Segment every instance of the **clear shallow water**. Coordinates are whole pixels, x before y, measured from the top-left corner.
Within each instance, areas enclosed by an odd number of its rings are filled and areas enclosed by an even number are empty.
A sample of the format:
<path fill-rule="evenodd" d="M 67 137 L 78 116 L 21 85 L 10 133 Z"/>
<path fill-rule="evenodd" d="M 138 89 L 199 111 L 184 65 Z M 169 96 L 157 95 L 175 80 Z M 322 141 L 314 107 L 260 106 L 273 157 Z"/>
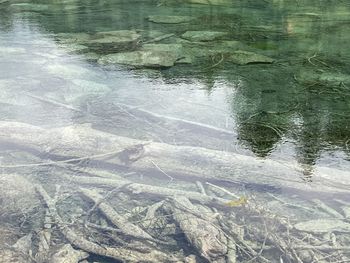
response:
<path fill-rule="evenodd" d="M 56 132 L 44 135 L 41 143 L 35 140 L 36 132 L 19 127 L 18 136 L 11 137 L 5 123 L 1 139 L 3 176 L 14 173 L 28 176 L 36 182 L 40 182 L 53 193 L 53 184 L 71 182 L 48 179 L 49 175 L 77 174 L 71 171 L 45 165 L 33 168 L 26 165 L 105 153 L 108 148 L 104 143 L 109 137 L 97 139 L 95 151 L 91 153 L 90 142 L 82 143 L 79 153 L 79 138 L 58 146 L 54 144 L 55 138 L 65 134 L 64 128 L 73 124 L 79 127 L 91 126 L 88 139 L 96 139 L 94 131 L 141 140 L 173 145 L 171 149 L 154 153 L 153 167 L 123 163 L 114 168 L 116 161 L 86 159 L 74 164 L 72 169 L 83 169 L 82 175 L 88 172 L 96 174 L 95 168 L 123 174 L 133 181 L 194 191 L 196 181 L 209 181 L 236 192 L 238 196 L 257 195 L 259 200 L 268 202 L 280 214 L 305 221 L 309 216 L 304 210 L 284 211 L 269 194 L 277 194 L 291 202 L 305 202 L 313 208 L 312 198 L 321 199 L 340 213 L 342 204 L 331 201 L 334 189 L 342 189 L 341 199 L 345 201 L 349 178 L 349 115 L 350 111 L 349 68 L 350 56 L 348 49 L 349 6 L 346 2 L 312 1 L 269 1 L 258 3 L 243 1 L 222 6 L 170 1 L 102 1 L 94 2 L 67 1 L 63 3 L 54 2 L 2 3 L 0 8 L 0 115 L 1 121 L 20 122 L 48 129 L 59 128 Z M 98 58 L 111 52 L 101 49 L 85 48 L 64 40 L 63 34 L 70 33 L 69 39 L 77 38 L 76 33 L 95 33 L 113 30 L 134 30 L 141 35 L 138 50 L 146 42 L 166 34 L 175 34 L 159 42 L 165 44 L 182 44 L 183 52 L 191 54 L 192 64 L 178 64 L 166 69 L 132 68 L 120 65 L 108 66 L 97 63 Z M 232 63 L 228 57 L 236 49 L 248 51 L 274 58 L 275 63 L 239 65 Z M 225 41 L 194 42 L 186 41 L 181 37 L 184 32 L 193 31 L 226 31 Z M 187 23 L 171 24 L 149 22 L 146 18 L 153 15 L 172 16 L 189 16 L 194 19 Z M 253 157 L 243 161 L 240 170 L 234 170 L 241 162 L 228 159 L 220 159 L 225 153 L 215 152 L 219 157 L 209 150 L 218 150 Z M 202 154 L 194 155 L 192 150 L 183 154 L 181 146 L 201 147 L 213 155 L 213 163 Z M 328 218 L 330 214 L 322 210 L 313 213 L 313 219 Z M 71 202 L 75 205 L 65 205 L 63 210 L 76 209 L 83 201 Z M 197 177 L 199 166 L 210 176 Z M 320 185 L 332 187 L 321 194 L 317 193 Z M 270 167 L 260 164 L 260 160 L 274 160 Z M 177 162 L 180 158 L 184 168 L 162 162 Z M 220 168 L 220 164 L 233 170 L 231 177 L 226 174 L 227 170 Z M 195 249 L 189 248 L 185 254 L 198 254 Z M 254 164 L 261 167 L 261 175 L 255 172 Z M 124 204 L 120 211 L 131 209 L 129 204 Z M 27 229 L 37 221 L 28 221 Z M 17 168 L 7 166 L 24 164 Z M 146 205 L 140 202 L 136 207 Z"/>

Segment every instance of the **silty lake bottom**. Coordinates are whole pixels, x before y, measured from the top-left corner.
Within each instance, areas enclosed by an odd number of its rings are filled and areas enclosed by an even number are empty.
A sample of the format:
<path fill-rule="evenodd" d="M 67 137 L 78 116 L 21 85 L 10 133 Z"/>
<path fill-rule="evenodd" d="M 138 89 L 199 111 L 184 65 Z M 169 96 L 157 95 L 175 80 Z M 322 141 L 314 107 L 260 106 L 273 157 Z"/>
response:
<path fill-rule="evenodd" d="M 346 1 L 306 0 L 302 1 L 288 0 L 170 0 L 24 1 L 0 0 L 0 262 L 72 263 L 81 262 L 218 262 L 291 262 L 350 262 L 350 65 L 350 4 Z"/>

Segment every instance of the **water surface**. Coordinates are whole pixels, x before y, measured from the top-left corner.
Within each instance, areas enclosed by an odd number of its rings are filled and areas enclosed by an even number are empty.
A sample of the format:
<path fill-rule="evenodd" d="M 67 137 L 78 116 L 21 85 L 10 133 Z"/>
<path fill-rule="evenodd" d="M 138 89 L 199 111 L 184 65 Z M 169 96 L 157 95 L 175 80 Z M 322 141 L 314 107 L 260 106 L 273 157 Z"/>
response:
<path fill-rule="evenodd" d="M 231 200 L 233 196 L 219 188 L 231 191 L 238 197 L 246 197 L 251 203 L 262 202 L 276 214 L 294 222 L 337 218 L 343 222 L 349 216 L 348 189 L 349 184 L 350 108 L 349 41 L 350 5 L 344 1 L 250 1 L 146 1 L 67 1 L 0 2 L 0 85 L 1 155 L 2 181 L 11 188 L 15 176 L 22 176 L 32 184 L 42 184 L 53 198 L 55 186 L 61 185 L 61 194 L 68 197 L 59 204 L 64 220 L 75 222 L 89 210 L 88 203 L 70 187 L 69 176 L 88 176 L 118 180 L 125 178 L 133 182 L 195 192 Z M 108 65 L 100 63 L 103 56 L 144 49 L 149 43 L 180 46 L 178 59 L 172 67 L 134 67 L 120 64 Z M 33 208 L 20 213 L 4 209 L 1 231 L 13 216 L 16 235 L 0 241 L 9 243 L 39 228 L 43 212 L 33 193 Z M 122 205 L 114 208 L 127 216 L 128 220 L 139 222 L 145 214 L 133 211 L 164 200 L 165 196 L 117 193 L 111 203 L 122 200 Z M 134 44 L 115 50 L 76 41 L 88 35 L 94 37 L 103 32 L 129 30 L 140 36 Z M 224 262 L 201 253 L 188 240 L 180 224 L 175 230 L 182 234 L 160 236 L 173 245 L 158 248 L 164 252 L 175 251 L 180 258 L 195 254 L 198 262 Z M 297 258 L 277 246 L 278 242 L 273 237 L 266 242 L 271 248 L 255 256 L 237 252 L 237 261 L 258 260 L 262 253 L 268 260 L 291 262 Z M 259 221 L 254 225 L 254 212 L 239 210 L 244 203 L 231 206 L 208 204 L 201 208 L 221 213 L 225 221 L 235 213 L 236 224 L 242 224 L 241 212 L 253 226 L 263 231 Z M 239 66 L 230 57 L 236 50 L 262 55 L 271 59 L 274 63 L 251 63 Z M 315 233 L 317 241 L 308 245 L 318 246 L 330 240 L 321 235 L 337 235 L 340 246 L 346 246 L 350 240 L 346 230 L 332 229 Z M 189 31 L 224 32 L 224 37 L 207 41 L 188 40 L 183 34 Z M 77 179 L 75 188 L 86 187 L 97 190 L 104 196 L 111 190 L 94 184 L 85 185 Z M 94 223 L 104 225 L 111 224 L 98 211 L 91 219 Z M 191 18 L 181 23 L 167 23 L 166 16 Z M 302 262 L 319 262 L 305 253 L 306 248 Z M 332 255 L 333 260 L 347 260 L 346 254 Z M 114 242 L 98 237 L 100 243 L 114 246 Z M 258 246 L 265 244 L 263 236 L 255 237 Z M 151 16 L 161 17 L 164 21 L 152 22 Z M 155 148 L 147 149 L 150 142 L 160 143 Z M 5 192 L 0 200 L 5 204 L 9 194 Z M 108 151 L 121 150 L 117 155 L 108 156 Z M 21 200 L 21 194 L 9 197 L 16 201 Z M 284 232 L 283 224 L 272 231 Z M 246 233 L 245 240 L 254 239 Z M 121 144 L 114 148 L 115 139 Z M 71 212 L 77 219 L 68 218 Z M 94 255 L 101 262 L 106 260 Z"/>

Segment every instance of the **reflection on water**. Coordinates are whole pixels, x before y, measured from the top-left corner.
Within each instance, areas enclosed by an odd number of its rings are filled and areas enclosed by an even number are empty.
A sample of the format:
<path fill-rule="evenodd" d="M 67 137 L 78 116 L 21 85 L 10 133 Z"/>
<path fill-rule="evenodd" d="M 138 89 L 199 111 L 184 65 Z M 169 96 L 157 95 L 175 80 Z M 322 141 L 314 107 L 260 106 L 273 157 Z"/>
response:
<path fill-rule="evenodd" d="M 111 92 L 115 94 L 127 89 L 125 102 L 143 105 L 150 104 L 150 100 L 157 100 L 152 107 L 156 110 L 206 122 L 232 130 L 246 147 L 259 156 L 266 156 L 280 149 L 288 155 L 293 155 L 294 150 L 299 163 L 315 164 L 319 158 L 323 161 L 322 155 L 328 151 L 347 151 L 349 105 L 347 88 L 349 55 L 346 48 L 348 35 L 345 30 L 347 24 L 346 15 L 349 11 L 343 3 L 324 12 L 322 4 L 312 8 L 308 6 L 295 10 L 295 6 L 277 2 L 256 6 L 243 3 L 230 7 L 198 5 L 178 6 L 171 1 L 152 3 L 140 1 L 135 4 L 120 1 L 116 3 L 101 2 L 96 4 L 72 1 L 64 4 L 42 4 L 20 3 L 1 7 L 5 11 L 12 11 L 2 18 L 3 31 L 2 38 L 2 76 L 6 78 L 27 76 L 38 93 L 50 92 L 52 96 L 60 96 L 48 90 L 57 91 L 64 86 L 62 77 L 92 79 L 110 85 L 100 92 L 107 94 L 115 77 L 118 81 Z M 86 61 L 95 61 L 100 55 L 71 43 L 58 45 L 56 34 L 68 32 L 94 32 L 126 29 L 138 30 L 145 40 L 153 39 L 160 35 L 176 34 L 160 43 L 181 43 L 185 57 L 189 53 L 194 56 L 190 65 L 181 64 L 164 71 L 137 71 L 130 74 L 122 71 L 104 72 L 94 63 L 87 65 Z M 230 32 L 229 38 L 240 42 L 239 47 L 255 51 L 275 58 L 277 62 L 271 65 L 236 66 L 226 58 L 231 50 L 237 48 L 238 44 L 221 41 L 196 43 L 200 47 L 188 47 L 178 36 L 192 29 Z M 165 24 L 148 22 L 146 18 L 155 14 L 168 15 L 188 15 L 194 19 L 190 23 Z M 181 97 L 180 102 L 171 103 L 174 99 L 171 92 L 176 92 L 176 97 Z M 99 72 L 93 78 L 86 68 Z M 27 78 L 21 84 L 29 86 Z M 137 89 L 130 90 L 129 85 L 135 85 Z M 282 146 L 286 141 L 291 142 L 287 147 Z M 328 88 L 327 83 L 333 83 L 334 87 Z M 159 104 L 162 99 L 167 107 Z M 40 82 L 41 91 L 35 82 Z M 59 118 L 68 118 L 63 113 Z M 321 79 L 328 73 L 328 79 Z M 32 67 L 35 62 L 39 67 Z M 49 71 L 44 73 L 37 69 Z M 97 52 L 104 48 L 100 46 Z"/>
<path fill-rule="evenodd" d="M 173 262 L 232 262 L 236 261 L 309 262 L 348 261 L 349 255 L 342 249 L 335 249 L 349 246 L 349 201 L 346 195 L 349 189 L 350 101 L 349 4 L 341 1 L 261 1 L 237 1 L 233 4 L 229 0 L 89 1 L 0 1 L 0 149 L 1 185 L 0 243 L 13 244 L 20 238 L 35 235 L 28 246 L 23 239 L 16 247 L 5 247 L 0 262 L 11 262 L 19 245 L 21 252 L 18 261 L 61 262 L 62 244 L 71 243 L 74 248 L 66 248 L 78 258 L 102 262 L 107 258 L 135 262 Z M 54 221 L 61 230 L 64 224 L 77 225 L 59 233 L 51 225 Z M 75 237 L 76 233 L 93 236 L 87 243 Z M 115 210 L 100 206 L 101 198 L 111 204 Z M 100 252 L 103 246 L 120 248 L 106 251 Z M 43 236 L 49 236 L 49 244 L 43 243 Z M 315 240 L 305 242 L 306 234 Z M 148 252 L 157 247 L 155 254 Z"/>

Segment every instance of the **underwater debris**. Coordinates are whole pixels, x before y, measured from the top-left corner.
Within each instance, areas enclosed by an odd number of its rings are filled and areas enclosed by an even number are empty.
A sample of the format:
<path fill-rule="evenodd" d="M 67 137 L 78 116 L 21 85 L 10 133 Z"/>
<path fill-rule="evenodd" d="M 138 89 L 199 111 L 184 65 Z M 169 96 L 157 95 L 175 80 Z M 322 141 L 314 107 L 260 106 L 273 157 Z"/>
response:
<path fill-rule="evenodd" d="M 237 200 L 232 200 L 226 203 L 227 206 L 231 207 L 235 207 L 244 205 L 248 203 L 248 198 L 243 196 L 241 197 Z"/>
<path fill-rule="evenodd" d="M 86 252 L 77 250 L 73 248 L 70 244 L 65 244 L 67 245 L 62 246 L 57 252 L 53 254 L 50 260 L 51 263 L 76 263 L 81 261 L 89 257 L 89 254 Z"/>
<path fill-rule="evenodd" d="M 301 222 L 294 225 L 295 229 L 302 231 L 314 233 L 320 233 L 339 232 L 343 232 L 350 233 L 350 224 L 343 220 L 335 219 L 317 219 L 315 220 L 310 220 L 305 222 Z"/>
<path fill-rule="evenodd" d="M 195 19 L 194 18 L 190 16 L 169 16 L 157 15 L 147 16 L 147 20 L 154 23 L 169 24 L 177 24 L 186 23 L 191 21 Z"/>
<path fill-rule="evenodd" d="M 64 262 L 66 255 L 72 260 L 76 258 L 83 259 L 92 254 L 130 262 L 199 262 L 203 259 L 212 262 L 223 262 L 228 263 L 255 260 L 266 262 L 272 262 L 276 256 L 295 262 L 300 259 L 304 262 L 311 262 L 322 255 L 336 260 L 340 257 L 347 260 L 349 248 L 345 245 L 350 241 L 350 228 L 345 219 L 316 219 L 300 222 L 288 217 L 293 208 L 286 207 L 282 202 L 267 209 L 265 200 L 258 201 L 252 196 L 242 196 L 241 201 L 249 198 L 249 202 L 242 206 L 233 206 L 228 209 L 226 205 L 232 197 L 229 193 L 236 191 L 230 187 L 218 184 L 216 189 L 221 191 L 225 196 L 220 197 L 210 190 L 212 185 L 203 192 L 204 186 L 197 188 L 194 180 L 192 190 L 181 190 L 180 184 L 175 188 L 137 183 L 132 179 L 123 179 L 117 174 L 95 170 L 91 170 L 90 176 L 86 176 L 84 170 L 71 170 L 69 166 L 61 165 L 55 169 L 51 169 L 51 176 L 44 179 L 49 189 L 53 190 L 52 184 L 57 180 L 63 184 L 57 188 L 53 199 L 38 182 L 34 187 L 44 202 L 41 214 L 41 220 L 42 231 L 34 232 L 28 230 L 27 234 L 22 236 L 13 248 L 18 247 L 29 260 L 17 262 L 31 262 L 31 256 L 38 262 L 44 262 L 48 257 L 53 262 Z M 4 250 L 0 252 L 0 263 L 2 258 L 8 259 L 18 254 Z M 311 199 L 305 206 L 315 211 L 313 216 L 318 217 L 319 213 Z M 189 245 L 195 249 L 196 255 L 185 253 L 182 249 Z M 328 231 L 333 233 L 329 238 L 338 245 L 326 245 Z M 280 206 L 285 215 L 269 210 Z M 188 244 L 179 241 L 179 235 L 183 235 Z M 124 210 L 125 214 L 118 213 L 113 207 Z M 308 242 L 304 234 L 307 233 L 312 242 Z M 45 244 L 41 237 L 46 231 Z M 35 175 L 30 175 L 31 179 L 38 180 Z M 103 213 L 97 213 L 94 208 L 99 209 Z M 288 238 L 292 239 L 293 243 L 288 243 Z M 83 184 L 90 188 L 81 188 Z M 80 220 L 88 215 L 87 220 Z M 94 205 L 91 209 L 91 199 Z M 82 196 L 89 197 L 79 199 Z M 340 200 L 342 205 L 346 205 Z"/>
<path fill-rule="evenodd" d="M 217 226 L 206 219 L 201 218 L 196 215 L 196 209 L 193 205 L 187 198 L 183 197 L 174 197 L 172 205 L 167 208 L 171 210 L 175 220 L 179 225 L 184 234 L 189 242 L 193 246 L 198 250 L 200 254 L 210 262 L 225 262 L 225 257 L 227 253 L 227 239 L 223 231 Z"/>
<path fill-rule="evenodd" d="M 150 253 L 143 253 L 136 251 L 132 251 L 128 249 L 124 248 L 116 248 L 112 247 L 102 246 L 92 241 L 86 239 L 72 229 L 66 226 L 62 219 L 57 212 L 55 205 L 55 201 L 49 196 L 44 188 L 40 185 L 35 185 L 36 189 L 42 198 L 48 208 L 51 215 L 55 222 L 58 226 L 61 232 L 70 243 L 75 246 L 87 252 L 102 256 L 111 258 L 122 261 L 137 262 L 155 262 L 159 261 L 164 262 L 176 262 L 177 260 L 159 251 L 154 250 Z"/>
<path fill-rule="evenodd" d="M 111 223 L 118 227 L 124 234 L 130 236 L 134 238 L 146 240 L 151 241 L 156 241 L 154 238 L 138 226 L 128 222 L 128 219 L 123 216 L 115 211 L 112 207 L 107 204 L 104 199 L 100 194 L 95 191 L 90 190 L 86 189 L 81 189 L 81 192 L 87 197 L 95 202 L 98 207 L 104 214 Z"/>

